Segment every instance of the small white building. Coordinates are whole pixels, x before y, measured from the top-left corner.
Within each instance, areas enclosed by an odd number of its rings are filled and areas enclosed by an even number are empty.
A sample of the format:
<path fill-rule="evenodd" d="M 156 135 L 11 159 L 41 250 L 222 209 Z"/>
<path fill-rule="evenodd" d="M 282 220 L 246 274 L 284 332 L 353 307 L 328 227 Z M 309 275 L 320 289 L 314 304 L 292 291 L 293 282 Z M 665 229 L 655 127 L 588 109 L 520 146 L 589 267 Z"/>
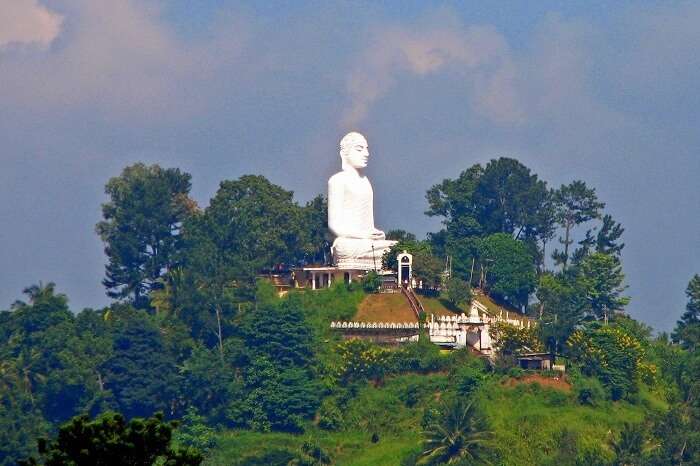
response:
<path fill-rule="evenodd" d="M 483 354 L 489 355 L 493 354 L 493 343 L 490 332 L 490 326 L 498 322 L 502 322 L 519 327 L 531 327 L 531 321 L 519 319 L 515 316 L 511 316 L 509 312 L 493 315 L 489 314 L 488 309 L 476 299 L 473 299 L 468 315 L 464 313 L 447 316 L 436 316 L 431 314 L 430 319 L 426 324 L 430 341 L 438 345 L 453 348 L 459 348 L 470 347 Z"/>

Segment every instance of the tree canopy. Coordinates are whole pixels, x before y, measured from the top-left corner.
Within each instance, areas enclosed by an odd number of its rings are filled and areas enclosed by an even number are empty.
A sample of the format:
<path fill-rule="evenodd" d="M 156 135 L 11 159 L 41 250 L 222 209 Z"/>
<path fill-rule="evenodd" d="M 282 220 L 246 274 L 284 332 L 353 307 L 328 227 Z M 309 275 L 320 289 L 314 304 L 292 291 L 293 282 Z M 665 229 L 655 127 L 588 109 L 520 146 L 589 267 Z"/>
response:
<path fill-rule="evenodd" d="M 138 308 L 147 304 L 144 298 L 164 272 L 177 264 L 181 226 L 184 220 L 195 208 L 194 202 L 188 197 L 191 186 L 191 176 L 176 169 L 164 169 L 157 165 L 148 166 L 138 163 L 124 169 L 120 176 L 110 179 L 104 189 L 110 200 L 102 205 L 103 220 L 97 224 L 96 230 L 105 244 L 105 254 L 109 257 L 103 282 L 109 296 L 113 298 L 131 298 Z"/>

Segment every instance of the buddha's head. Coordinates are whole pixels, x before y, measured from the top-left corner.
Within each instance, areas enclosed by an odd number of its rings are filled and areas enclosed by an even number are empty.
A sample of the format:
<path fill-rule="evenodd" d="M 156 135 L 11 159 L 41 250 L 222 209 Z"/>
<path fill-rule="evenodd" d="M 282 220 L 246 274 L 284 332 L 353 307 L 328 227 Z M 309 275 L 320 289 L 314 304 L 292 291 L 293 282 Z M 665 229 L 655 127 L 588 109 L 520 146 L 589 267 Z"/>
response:
<path fill-rule="evenodd" d="M 342 162 L 342 168 L 345 169 L 349 166 L 358 169 L 366 168 L 369 156 L 367 139 L 363 135 L 357 132 L 350 132 L 343 137 L 340 142 L 340 154 Z"/>

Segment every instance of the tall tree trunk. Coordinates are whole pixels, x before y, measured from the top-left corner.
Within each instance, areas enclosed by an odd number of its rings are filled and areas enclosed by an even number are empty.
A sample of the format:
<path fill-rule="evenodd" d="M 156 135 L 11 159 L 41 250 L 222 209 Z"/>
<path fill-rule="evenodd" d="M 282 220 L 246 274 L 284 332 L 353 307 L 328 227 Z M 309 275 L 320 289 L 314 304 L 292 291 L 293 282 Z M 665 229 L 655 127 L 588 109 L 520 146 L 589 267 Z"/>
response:
<path fill-rule="evenodd" d="M 222 331 L 221 318 L 221 314 L 222 314 L 220 305 L 217 304 L 215 307 L 216 314 L 218 331 L 217 333 L 219 350 L 220 354 L 220 358 L 223 365 L 224 360 L 223 345 Z"/>
<path fill-rule="evenodd" d="M 572 225 L 571 221 L 567 221 L 565 229 L 564 254 L 563 270 L 566 270 L 568 264 L 569 256 L 569 246 L 571 243 L 570 236 L 570 232 Z"/>

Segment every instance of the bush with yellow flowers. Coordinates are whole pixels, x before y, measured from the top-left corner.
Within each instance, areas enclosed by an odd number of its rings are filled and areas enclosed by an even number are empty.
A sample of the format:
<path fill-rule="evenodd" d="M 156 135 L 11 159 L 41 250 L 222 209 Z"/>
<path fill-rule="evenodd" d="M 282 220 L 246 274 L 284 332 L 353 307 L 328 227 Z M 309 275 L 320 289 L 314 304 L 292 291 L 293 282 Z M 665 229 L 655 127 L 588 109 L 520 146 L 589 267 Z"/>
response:
<path fill-rule="evenodd" d="M 337 377 L 344 382 L 367 380 L 381 381 L 386 373 L 390 370 L 393 356 L 392 351 L 365 340 L 352 338 L 344 341 L 336 346 L 336 352 L 340 357 L 340 362 L 337 368 Z"/>
<path fill-rule="evenodd" d="M 489 333 L 492 339 L 494 348 L 501 354 L 512 354 L 526 348 L 531 351 L 543 351 L 543 346 L 539 338 L 535 327 L 528 328 L 515 326 L 504 322 L 498 322 L 490 326 Z"/>
<path fill-rule="evenodd" d="M 614 400 L 620 399 L 638 390 L 638 381 L 643 380 L 647 383 L 653 383 L 656 376 L 656 367 L 644 361 L 645 351 L 640 341 L 619 327 L 595 324 L 586 328 L 577 330 L 568 338 L 567 345 L 568 351 L 572 361 L 580 365 L 582 372 L 587 375 L 598 377 L 610 392 L 610 397 Z"/>

